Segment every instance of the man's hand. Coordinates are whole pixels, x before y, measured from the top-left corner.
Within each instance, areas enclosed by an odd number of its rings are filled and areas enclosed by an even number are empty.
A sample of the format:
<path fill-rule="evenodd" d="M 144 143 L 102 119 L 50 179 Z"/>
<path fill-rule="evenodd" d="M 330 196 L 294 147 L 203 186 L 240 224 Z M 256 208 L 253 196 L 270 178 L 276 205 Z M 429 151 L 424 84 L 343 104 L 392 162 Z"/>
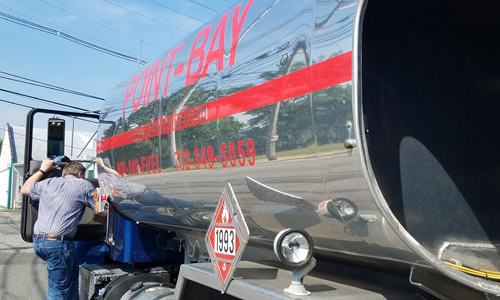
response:
<path fill-rule="evenodd" d="M 48 172 L 56 168 L 58 168 L 57 167 L 51 159 L 46 159 L 45 161 L 44 159 L 41 165 L 40 169 L 46 172 Z"/>
<path fill-rule="evenodd" d="M 35 172 L 31 177 L 29 177 L 23 185 L 21 189 L 21 193 L 24 195 L 29 196 L 30 194 L 30 186 L 32 183 L 40 181 L 43 177 L 43 173 L 39 171 Z M 45 172 L 49 172 L 57 167 L 58 166 L 54 165 L 53 161 L 49 159 L 47 159 L 42 162 L 40 169 Z"/>

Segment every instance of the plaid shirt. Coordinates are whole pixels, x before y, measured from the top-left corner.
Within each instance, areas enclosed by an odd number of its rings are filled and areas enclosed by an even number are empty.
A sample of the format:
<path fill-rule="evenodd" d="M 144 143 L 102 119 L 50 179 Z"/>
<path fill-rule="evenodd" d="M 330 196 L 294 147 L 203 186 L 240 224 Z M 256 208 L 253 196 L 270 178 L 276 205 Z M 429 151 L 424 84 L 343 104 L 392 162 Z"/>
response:
<path fill-rule="evenodd" d="M 89 207 L 94 210 L 95 201 L 93 197 L 94 187 L 89 181 L 78 178 L 72 175 L 67 175 L 63 177 L 55 177 L 31 184 L 30 189 L 30 196 L 32 200 L 39 201 L 38 218 L 34 226 L 34 234 L 46 234 L 63 235 L 71 237 L 75 235 L 78 225 L 84 213 L 85 207 Z"/>

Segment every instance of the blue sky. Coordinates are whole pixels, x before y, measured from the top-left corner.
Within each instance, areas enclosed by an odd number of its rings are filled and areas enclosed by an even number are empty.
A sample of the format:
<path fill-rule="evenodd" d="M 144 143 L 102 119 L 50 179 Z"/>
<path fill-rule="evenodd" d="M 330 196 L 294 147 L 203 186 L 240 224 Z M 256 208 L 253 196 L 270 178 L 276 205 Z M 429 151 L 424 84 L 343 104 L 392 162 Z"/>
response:
<path fill-rule="evenodd" d="M 59 31 L 106 48 L 134 57 L 139 57 L 150 62 L 179 43 L 184 37 L 230 6 L 233 0 L 145 0 L 138 1 L 115 0 L 0 0 L 0 15 L 9 19 L 16 18 Z M 0 71 L 100 97 L 105 98 L 116 85 L 144 67 L 137 63 L 112 56 L 80 45 L 56 35 L 46 33 L 0 18 L 0 34 L 2 41 L 0 48 Z M 0 89 L 12 91 L 91 110 L 101 109 L 103 102 L 89 98 L 37 87 L 0 78 Z M 13 125 L 25 125 L 28 108 L 0 102 L 0 128 L 4 128 L 7 122 Z M 0 91 L 0 99 L 34 107 L 64 110 L 64 107 L 51 105 L 2 91 Z M 84 130 L 85 125 L 76 125 L 78 130 Z M 0 76 L 12 78 L 3 72 Z"/>

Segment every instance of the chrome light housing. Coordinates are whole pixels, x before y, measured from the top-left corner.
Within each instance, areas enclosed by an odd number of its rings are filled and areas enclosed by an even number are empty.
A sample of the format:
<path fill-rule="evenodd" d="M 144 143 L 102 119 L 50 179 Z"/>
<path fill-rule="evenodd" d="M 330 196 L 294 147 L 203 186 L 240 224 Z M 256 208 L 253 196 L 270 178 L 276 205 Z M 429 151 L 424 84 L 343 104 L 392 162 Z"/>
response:
<path fill-rule="evenodd" d="M 310 259 L 312 255 L 314 247 L 311 236 L 306 232 L 302 230 L 293 229 L 285 229 L 278 233 L 274 241 L 274 251 L 278 258 L 287 266 L 296 267 L 306 264 Z"/>

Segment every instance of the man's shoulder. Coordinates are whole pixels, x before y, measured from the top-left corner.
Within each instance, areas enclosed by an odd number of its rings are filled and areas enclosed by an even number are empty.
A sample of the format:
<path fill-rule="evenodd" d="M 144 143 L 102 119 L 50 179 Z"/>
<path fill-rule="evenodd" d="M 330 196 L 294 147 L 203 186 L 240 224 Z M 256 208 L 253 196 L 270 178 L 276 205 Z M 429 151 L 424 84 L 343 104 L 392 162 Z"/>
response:
<path fill-rule="evenodd" d="M 56 182 L 61 180 L 64 178 L 55 176 L 53 177 L 46 178 L 38 182 L 35 183 L 39 184 L 43 184 L 42 185 L 48 184 L 52 182 Z"/>
<path fill-rule="evenodd" d="M 89 181 L 85 179 L 79 179 L 82 185 L 83 185 L 94 188 L 94 185 Z"/>

